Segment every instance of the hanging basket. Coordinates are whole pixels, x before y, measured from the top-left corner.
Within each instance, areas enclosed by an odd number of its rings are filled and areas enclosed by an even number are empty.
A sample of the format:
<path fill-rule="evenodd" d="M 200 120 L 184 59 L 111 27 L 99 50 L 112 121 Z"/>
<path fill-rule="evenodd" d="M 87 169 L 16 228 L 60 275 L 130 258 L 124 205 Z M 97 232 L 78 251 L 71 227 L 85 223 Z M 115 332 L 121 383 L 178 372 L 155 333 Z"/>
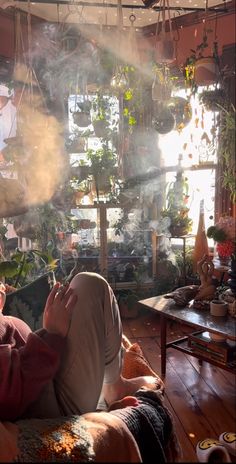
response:
<path fill-rule="evenodd" d="M 82 111 L 74 111 L 76 112 L 72 112 L 73 116 L 73 118 L 74 124 L 75 124 L 80 127 L 86 127 L 91 124 L 91 118 L 89 113 Z"/>
<path fill-rule="evenodd" d="M 107 132 L 108 127 L 107 125 L 107 121 L 104 119 L 100 119 L 102 120 L 94 120 L 92 124 L 93 124 L 95 135 L 100 138 L 105 137 L 105 136 Z"/>
<path fill-rule="evenodd" d="M 219 67 L 214 57 L 204 57 L 199 59 L 198 59 L 195 64 L 195 73 L 194 77 L 195 83 L 199 86 L 207 86 L 215 83 L 218 82 L 219 78 Z"/>
<path fill-rule="evenodd" d="M 0 206 L 0 218 L 5 218 L 15 216 L 26 213 L 28 210 L 28 206 L 26 194 L 26 191 L 22 184 L 16 179 L 0 178 L 0 199 L 1 197 Z"/>

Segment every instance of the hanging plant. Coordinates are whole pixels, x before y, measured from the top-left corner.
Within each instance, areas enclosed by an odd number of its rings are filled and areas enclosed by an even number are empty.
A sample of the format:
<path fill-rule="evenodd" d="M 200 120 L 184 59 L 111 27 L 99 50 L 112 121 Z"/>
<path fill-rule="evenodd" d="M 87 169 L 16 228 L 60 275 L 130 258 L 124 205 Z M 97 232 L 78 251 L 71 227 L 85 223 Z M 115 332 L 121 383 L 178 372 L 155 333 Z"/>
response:
<path fill-rule="evenodd" d="M 202 42 L 198 44 L 195 50 L 191 48 L 191 55 L 187 59 L 184 66 L 184 75 L 186 83 L 191 89 L 194 94 L 197 90 L 198 86 L 208 86 L 216 83 L 219 81 L 220 77 L 219 59 L 217 42 L 215 41 L 213 45 L 213 50 L 212 55 L 204 56 L 204 51 L 209 47 L 208 40 L 208 34 L 213 30 L 204 28 Z"/>
<path fill-rule="evenodd" d="M 153 67 L 154 75 L 154 79 L 152 85 L 152 100 L 155 101 L 167 101 L 171 96 L 172 90 L 173 92 L 175 82 L 179 78 L 176 76 L 172 76 L 170 69 L 166 64 L 161 65 L 157 63 L 156 62 Z"/>
<path fill-rule="evenodd" d="M 232 202 L 236 204 L 236 185 L 235 181 L 236 173 L 235 148 L 235 138 L 236 122 L 235 124 L 236 109 L 232 103 L 227 109 L 222 107 L 221 110 L 220 122 L 219 145 L 219 161 L 222 165 L 223 177 L 223 186 L 229 190 Z"/>
<path fill-rule="evenodd" d="M 204 108 L 208 111 L 220 111 L 220 107 L 225 107 L 226 100 L 226 96 L 225 91 L 221 88 L 216 88 L 212 90 L 205 90 L 200 93 L 199 98 L 200 103 L 204 105 Z"/>
<path fill-rule="evenodd" d="M 73 116 L 73 123 L 80 127 L 86 127 L 90 125 L 91 123 L 91 119 L 90 112 L 78 110 L 79 111 L 72 111 L 70 110 Z"/>

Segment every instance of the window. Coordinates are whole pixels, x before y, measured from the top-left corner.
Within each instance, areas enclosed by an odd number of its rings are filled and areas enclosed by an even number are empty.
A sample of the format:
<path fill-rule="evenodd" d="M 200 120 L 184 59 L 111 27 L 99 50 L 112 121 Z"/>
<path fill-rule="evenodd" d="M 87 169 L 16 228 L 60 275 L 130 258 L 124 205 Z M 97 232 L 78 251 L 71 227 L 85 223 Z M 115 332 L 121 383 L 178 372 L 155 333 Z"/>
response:
<path fill-rule="evenodd" d="M 199 96 L 203 88 L 200 88 L 197 94 L 190 98 L 190 102 L 192 110 L 192 120 L 180 132 L 173 130 L 167 134 L 163 135 L 159 135 L 159 141 L 158 145 L 161 152 L 161 164 L 166 170 L 166 180 L 167 184 L 174 181 L 179 164 L 180 162 L 188 180 L 189 190 L 189 200 L 188 204 L 189 210 L 189 216 L 193 221 L 193 228 L 192 232 L 196 233 L 198 224 L 200 200 L 204 198 L 206 229 L 211 223 L 209 217 L 214 215 L 215 193 L 215 178 L 217 159 L 217 119 L 218 113 L 205 110 L 203 106 L 200 102 Z M 186 98 L 186 90 L 179 90 L 174 96 Z"/>

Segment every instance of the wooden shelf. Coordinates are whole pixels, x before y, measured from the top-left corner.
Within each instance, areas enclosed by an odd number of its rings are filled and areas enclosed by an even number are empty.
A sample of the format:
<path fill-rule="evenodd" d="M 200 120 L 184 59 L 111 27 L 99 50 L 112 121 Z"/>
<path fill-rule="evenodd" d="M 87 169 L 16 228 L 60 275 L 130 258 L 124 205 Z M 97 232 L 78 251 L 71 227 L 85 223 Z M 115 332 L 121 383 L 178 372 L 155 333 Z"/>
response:
<path fill-rule="evenodd" d="M 192 348 L 188 346 L 188 337 L 184 337 L 184 338 L 167 343 L 166 346 L 169 348 L 173 348 L 185 353 L 186 354 L 193 356 L 199 359 L 199 360 L 208 362 L 216 366 L 226 370 L 230 372 L 231 373 L 236 374 L 236 360 L 227 363 L 218 361 L 209 356 L 205 355 L 197 350 L 195 350 Z"/>

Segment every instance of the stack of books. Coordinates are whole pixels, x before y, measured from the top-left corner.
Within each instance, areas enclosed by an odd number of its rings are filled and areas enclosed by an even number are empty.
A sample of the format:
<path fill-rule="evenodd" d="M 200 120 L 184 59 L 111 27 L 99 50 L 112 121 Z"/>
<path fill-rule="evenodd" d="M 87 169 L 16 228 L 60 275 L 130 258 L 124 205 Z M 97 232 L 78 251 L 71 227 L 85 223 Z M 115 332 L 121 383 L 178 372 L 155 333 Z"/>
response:
<path fill-rule="evenodd" d="M 222 342 L 216 342 L 211 340 L 210 333 L 206 331 L 200 333 L 190 334 L 188 337 L 188 346 L 196 353 L 200 354 L 206 358 L 220 362 L 224 364 L 229 363 L 236 360 L 236 342 L 229 340 Z"/>

